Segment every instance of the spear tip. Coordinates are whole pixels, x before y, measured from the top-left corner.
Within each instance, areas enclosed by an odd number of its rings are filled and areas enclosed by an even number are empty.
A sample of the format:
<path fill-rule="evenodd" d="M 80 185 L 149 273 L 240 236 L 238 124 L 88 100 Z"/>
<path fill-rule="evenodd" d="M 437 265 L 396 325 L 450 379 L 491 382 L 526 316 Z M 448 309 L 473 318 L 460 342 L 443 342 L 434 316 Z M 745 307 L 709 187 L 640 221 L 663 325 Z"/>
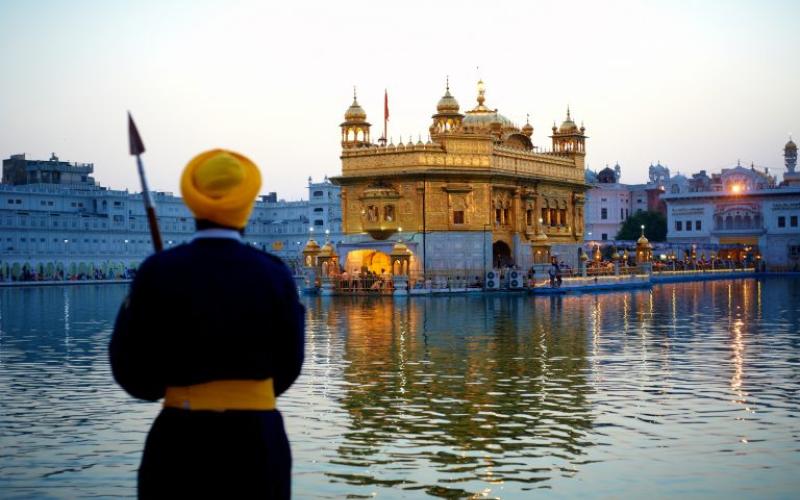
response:
<path fill-rule="evenodd" d="M 134 121 L 129 110 L 128 113 L 128 121 L 129 143 L 130 155 L 139 155 L 145 152 L 145 148 Z"/>

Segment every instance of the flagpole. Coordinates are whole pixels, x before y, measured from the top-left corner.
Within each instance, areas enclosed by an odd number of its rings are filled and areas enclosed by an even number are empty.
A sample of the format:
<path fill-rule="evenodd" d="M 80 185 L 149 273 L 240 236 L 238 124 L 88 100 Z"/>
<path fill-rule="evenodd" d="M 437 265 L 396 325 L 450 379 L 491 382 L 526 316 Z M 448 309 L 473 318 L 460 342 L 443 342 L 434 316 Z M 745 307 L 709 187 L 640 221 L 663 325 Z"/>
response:
<path fill-rule="evenodd" d="M 148 186 L 141 156 L 145 149 L 137 128 L 129 111 L 128 113 L 129 123 L 129 140 L 130 154 L 135 155 L 136 159 L 137 167 L 142 187 L 142 195 L 153 245 L 156 252 L 163 250 L 163 245 L 156 215 L 154 202 Z"/>
<path fill-rule="evenodd" d="M 388 117 L 389 113 L 388 108 L 388 91 L 389 90 L 385 89 L 384 112 L 384 128 L 383 141 L 384 147 L 387 143 L 388 139 Z"/>

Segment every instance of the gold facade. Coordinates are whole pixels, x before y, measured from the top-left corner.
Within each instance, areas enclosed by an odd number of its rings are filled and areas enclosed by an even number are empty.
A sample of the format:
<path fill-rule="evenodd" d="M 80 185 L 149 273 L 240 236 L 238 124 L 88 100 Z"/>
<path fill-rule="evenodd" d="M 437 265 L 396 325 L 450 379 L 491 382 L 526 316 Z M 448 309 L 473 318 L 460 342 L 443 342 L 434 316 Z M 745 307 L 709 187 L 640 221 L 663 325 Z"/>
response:
<path fill-rule="evenodd" d="M 515 243 L 539 248 L 557 244 L 577 244 L 583 240 L 584 168 L 586 130 L 574 124 L 569 114 L 560 128 L 553 127 L 552 149 L 545 151 L 532 145 L 533 128 L 528 123 L 520 129 L 497 112 L 486 107 L 483 86 L 479 82 L 478 105 L 464 114 L 459 113 L 458 104 L 448 90 L 440 101 L 430 129 L 431 137 L 427 143 L 386 144 L 385 137 L 377 144 L 366 143 L 362 138 L 369 135 L 366 115 L 355 99 L 342 126 L 342 174 L 332 180 L 341 186 L 343 231 L 347 235 L 368 234 L 377 241 L 385 240 L 402 229 L 404 234 L 458 231 L 478 231 L 490 233 L 492 242 L 503 241 L 512 248 Z M 357 137 L 351 130 L 367 130 Z"/>

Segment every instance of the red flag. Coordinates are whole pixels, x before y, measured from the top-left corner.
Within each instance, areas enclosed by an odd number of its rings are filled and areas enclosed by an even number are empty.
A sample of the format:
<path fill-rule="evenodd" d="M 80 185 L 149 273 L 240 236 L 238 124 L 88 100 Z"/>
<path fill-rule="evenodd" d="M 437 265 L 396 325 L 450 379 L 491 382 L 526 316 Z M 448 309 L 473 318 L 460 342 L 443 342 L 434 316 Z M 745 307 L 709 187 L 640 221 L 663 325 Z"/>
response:
<path fill-rule="evenodd" d="M 385 121 L 389 119 L 388 95 L 388 91 L 386 90 L 385 90 L 384 109 L 384 119 Z"/>

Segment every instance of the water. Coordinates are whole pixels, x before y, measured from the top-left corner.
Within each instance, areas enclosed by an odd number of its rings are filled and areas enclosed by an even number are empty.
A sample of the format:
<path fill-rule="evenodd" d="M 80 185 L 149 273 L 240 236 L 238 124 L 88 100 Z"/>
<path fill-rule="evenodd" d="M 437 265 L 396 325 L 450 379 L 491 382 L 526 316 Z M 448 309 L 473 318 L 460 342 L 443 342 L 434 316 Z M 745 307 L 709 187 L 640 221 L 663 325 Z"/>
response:
<path fill-rule="evenodd" d="M 279 404 L 285 416 L 294 454 L 294 491 L 296 498 L 416 498 L 421 496 L 526 498 L 538 493 L 561 497 L 729 496 L 794 497 L 800 489 L 800 278 L 771 278 L 662 285 L 650 291 L 557 297 L 503 295 L 438 297 L 395 300 L 384 298 L 308 298 L 307 361 L 300 379 Z M 145 435 L 159 405 L 132 400 L 112 383 L 105 352 L 116 311 L 127 289 L 123 285 L 0 289 L 0 498 L 134 496 L 136 472 Z"/>

